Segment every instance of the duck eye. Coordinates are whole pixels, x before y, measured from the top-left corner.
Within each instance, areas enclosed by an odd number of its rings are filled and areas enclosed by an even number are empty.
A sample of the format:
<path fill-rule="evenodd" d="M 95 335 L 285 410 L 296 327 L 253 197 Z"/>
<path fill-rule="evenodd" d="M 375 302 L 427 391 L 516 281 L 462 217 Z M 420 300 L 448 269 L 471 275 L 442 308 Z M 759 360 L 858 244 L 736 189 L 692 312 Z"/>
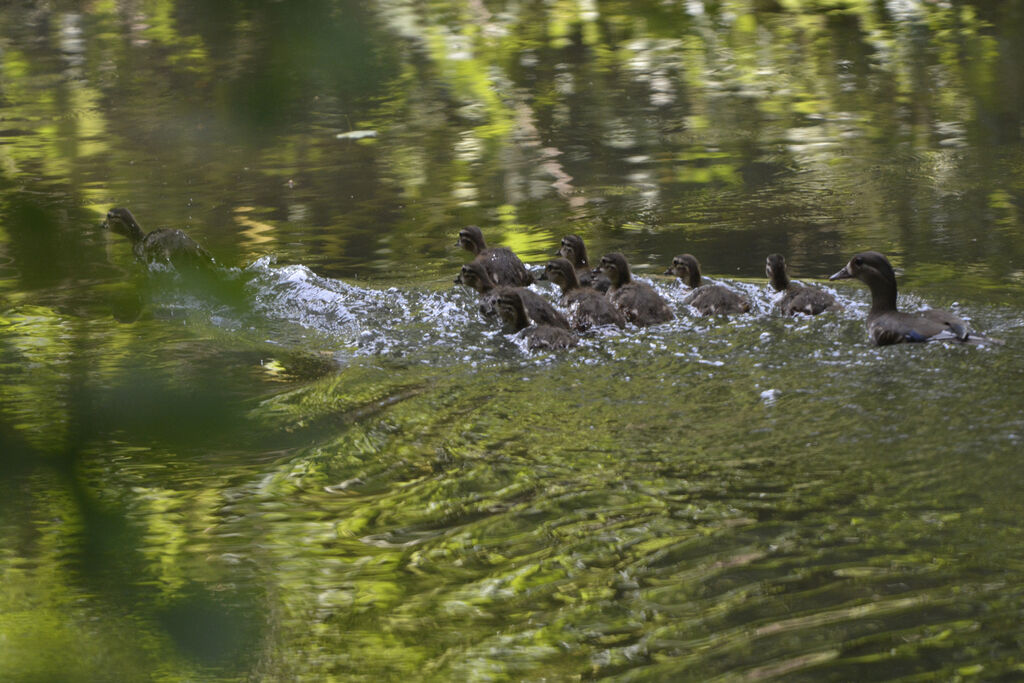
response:
<path fill-rule="evenodd" d="M 854 262 L 855 265 L 859 266 L 863 265 L 864 261 L 863 257 L 857 256 L 859 257 L 855 257 Z"/>

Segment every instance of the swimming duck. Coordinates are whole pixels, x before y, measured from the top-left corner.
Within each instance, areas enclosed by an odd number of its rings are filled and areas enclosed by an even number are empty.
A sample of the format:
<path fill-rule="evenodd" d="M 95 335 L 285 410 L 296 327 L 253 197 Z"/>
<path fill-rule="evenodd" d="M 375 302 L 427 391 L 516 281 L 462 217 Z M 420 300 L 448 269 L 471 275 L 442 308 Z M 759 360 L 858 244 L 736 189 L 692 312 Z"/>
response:
<path fill-rule="evenodd" d="M 666 300 L 661 297 L 650 285 L 633 279 L 627 261 L 621 253 L 608 253 L 601 258 L 600 267 L 611 283 L 607 296 L 628 321 L 640 326 L 646 326 L 671 321 L 675 316 Z"/>
<path fill-rule="evenodd" d="M 817 315 L 828 310 L 837 310 L 842 308 L 833 295 L 820 289 L 791 282 L 788 277 L 786 263 L 782 254 L 774 253 L 768 256 L 766 260 L 766 274 L 774 291 L 784 293 L 778 303 L 779 309 L 783 315 L 790 316 L 800 313 L 811 315 Z"/>
<path fill-rule="evenodd" d="M 496 307 L 509 332 L 519 333 L 526 341 L 527 347 L 531 351 L 541 349 L 562 349 L 574 346 L 579 342 L 577 336 L 570 331 L 566 329 L 545 324 L 531 324 L 521 295 L 524 290 L 513 288 L 505 288 L 498 295 L 496 301 Z"/>
<path fill-rule="evenodd" d="M 868 337 L 878 346 L 902 343 L 948 340 L 975 343 L 999 342 L 978 336 L 969 330 L 965 321 L 945 310 L 932 309 L 914 313 L 905 313 L 897 311 L 897 286 L 894 270 L 885 256 L 877 252 L 869 251 L 856 254 L 844 268 L 831 276 L 830 280 L 856 278 L 868 285 L 871 291 L 872 302 L 867 318 Z"/>
<path fill-rule="evenodd" d="M 560 258 L 548 262 L 545 267 L 545 277 L 562 289 L 561 304 L 570 310 L 569 320 L 574 330 L 584 331 L 592 327 L 612 324 L 620 328 L 625 328 L 625 318 L 605 295 L 595 289 L 581 286 L 575 269 L 570 261 L 564 258 Z"/>
<path fill-rule="evenodd" d="M 562 238 L 559 249 L 556 255 L 568 260 L 574 266 L 580 286 L 593 288 L 602 293 L 606 293 L 611 284 L 607 277 L 599 270 L 595 271 L 590 264 L 584 242 L 578 235 L 572 234 Z"/>
<path fill-rule="evenodd" d="M 504 247 L 488 248 L 479 226 L 468 226 L 459 231 L 458 241 L 456 246 L 460 246 L 475 255 L 476 260 L 484 262 L 492 278 L 496 284 L 526 287 L 533 283 L 534 279 L 522 262 L 511 249 Z"/>
<path fill-rule="evenodd" d="M 216 265 L 212 256 L 200 245 L 181 230 L 173 229 L 158 229 L 146 234 L 142 230 L 132 213 L 127 208 L 113 208 L 108 211 L 103 226 L 130 239 L 132 246 L 132 250 L 136 257 L 147 264 L 157 262 L 172 264 L 176 267 L 205 268 Z"/>
<path fill-rule="evenodd" d="M 745 313 L 750 310 L 750 302 L 744 297 L 723 285 L 715 284 L 703 285 L 699 261 L 692 254 L 681 254 L 673 258 L 672 265 L 665 271 L 665 275 L 674 274 L 693 290 L 684 300 L 682 304 L 692 306 L 701 315 Z"/>
<path fill-rule="evenodd" d="M 496 311 L 496 302 L 500 295 L 508 290 L 515 290 L 519 293 L 530 319 L 537 323 L 566 329 L 570 328 L 568 320 L 543 297 L 535 292 L 526 288 L 502 286 L 496 285 L 484 264 L 477 259 L 462 266 L 461 271 L 455 282 L 475 289 L 480 295 L 480 311 L 486 316 L 492 316 Z"/>

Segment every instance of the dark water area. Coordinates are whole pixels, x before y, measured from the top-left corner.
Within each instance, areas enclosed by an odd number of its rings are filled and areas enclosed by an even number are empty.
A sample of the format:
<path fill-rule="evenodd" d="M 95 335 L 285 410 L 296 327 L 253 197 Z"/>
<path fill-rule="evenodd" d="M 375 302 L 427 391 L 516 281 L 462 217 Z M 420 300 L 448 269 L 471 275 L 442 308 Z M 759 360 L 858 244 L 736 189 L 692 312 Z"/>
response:
<path fill-rule="evenodd" d="M 0 680 L 182 680 L 1018 680 L 1024 677 L 1024 483 L 1019 462 L 1024 432 L 1024 3 L 808 0 L 641 3 L 605 2 L 116 2 L 12 2 L 0 6 Z M 592 260 L 616 250 L 668 301 L 677 319 L 656 327 L 596 330 L 567 352 L 534 352 L 479 313 L 476 294 L 452 282 L 469 255 L 452 245 L 468 223 L 540 269 L 570 232 L 585 238 Z M 824 280 L 865 249 L 885 252 L 897 267 L 901 309 L 949 308 L 1004 345 L 919 344 L 874 348 L 864 332 L 870 296 L 861 282 Z M 101 226 L 113 206 L 129 206 L 145 229 L 183 228 L 220 264 L 211 274 L 137 263 L 127 240 Z M 685 304 L 686 287 L 661 273 L 682 252 L 697 254 L 709 279 L 739 289 L 753 304 L 742 316 L 700 318 Z M 815 317 L 781 318 L 763 273 L 766 255 L 785 253 L 793 277 L 834 292 L 844 309 Z M 554 303 L 551 285 L 532 286 Z"/>

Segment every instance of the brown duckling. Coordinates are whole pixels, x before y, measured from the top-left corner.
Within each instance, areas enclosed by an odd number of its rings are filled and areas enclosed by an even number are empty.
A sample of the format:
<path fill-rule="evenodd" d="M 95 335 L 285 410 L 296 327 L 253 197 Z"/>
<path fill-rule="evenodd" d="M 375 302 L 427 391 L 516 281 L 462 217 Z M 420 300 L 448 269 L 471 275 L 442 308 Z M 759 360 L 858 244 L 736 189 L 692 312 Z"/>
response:
<path fill-rule="evenodd" d="M 788 276 L 786 263 L 782 254 L 774 253 L 768 256 L 766 260 L 766 273 L 774 292 L 785 292 L 778 303 L 779 311 L 786 316 L 792 316 L 800 313 L 810 315 L 816 315 L 829 310 L 838 310 L 842 308 L 833 295 L 820 289 L 791 282 Z"/>
<path fill-rule="evenodd" d="M 511 249 L 504 247 L 487 247 L 485 240 L 479 227 L 475 226 L 468 226 L 460 230 L 457 244 L 474 255 L 478 261 L 485 263 L 490 275 L 497 285 L 528 286 L 534 282 L 533 277 L 522 262 Z"/>
<path fill-rule="evenodd" d="M 605 295 L 595 289 L 581 286 L 577 276 L 577 272 L 570 261 L 564 258 L 560 258 L 548 262 L 545 267 L 545 277 L 558 286 L 562 290 L 561 304 L 570 310 L 570 322 L 573 328 L 579 331 L 585 331 L 593 327 L 612 324 L 620 328 L 625 328 L 625 318 Z"/>
<path fill-rule="evenodd" d="M 580 286 L 593 288 L 602 293 L 606 293 L 610 287 L 610 280 L 599 270 L 595 271 L 589 262 L 585 245 L 583 239 L 577 235 L 571 234 L 562 238 L 559 249 L 556 255 L 566 259 L 574 266 Z"/>
<path fill-rule="evenodd" d="M 650 285 L 633 279 L 627 261 L 621 253 L 608 253 L 601 258 L 600 267 L 611 283 L 607 296 L 623 315 L 626 320 L 639 326 L 647 326 L 670 321 L 675 317 L 667 301 L 658 294 Z"/>
<path fill-rule="evenodd" d="M 462 266 L 460 274 L 454 281 L 475 289 L 480 295 L 480 311 L 486 316 L 492 316 L 496 311 L 496 302 L 500 294 L 508 290 L 515 290 L 519 293 L 530 319 L 539 324 L 570 329 L 569 321 L 543 297 L 535 292 L 526 288 L 502 286 L 496 285 L 487 269 L 481 261 L 475 260 Z"/>
<path fill-rule="evenodd" d="M 857 278 L 869 286 L 872 300 L 867 319 L 868 335 L 877 346 L 893 344 L 945 340 L 982 344 L 1001 342 L 976 335 L 967 326 L 966 322 L 949 312 L 941 309 L 931 309 L 915 313 L 900 313 L 897 308 L 897 289 L 895 273 L 887 258 L 878 252 L 869 251 L 856 254 L 844 268 L 831 276 L 830 280 Z"/>
<path fill-rule="evenodd" d="M 212 256 L 200 245 L 179 229 L 158 229 L 146 234 L 141 228 L 132 213 L 126 208 L 113 208 L 108 211 L 103 226 L 130 239 L 135 257 L 148 264 L 156 262 L 172 264 L 176 267 L 197 268 L 206 268 L 217 265 Z"/>
<path fill-rule="evenodd" d="M 577 336 L 570 331 L 566 329 L 545 324 L 530 324 L 530 317 L 527 313 L 521 293 L 526 290 L 513 288 L 503 288 L 496 298 L 496 308 L 508 331 L 518 333 L 526 340 L 527 347 L 530 351 L 541 349 L 562 349 L 574 346 L 579 342 Z"/>
<path fill-rule="evenodd" d="M 747 298 L 722 285 L 716 284 L 703 285 L 699 261 L 692 254 L 682 254 L 673 258 L 672 265 L 665 271 L 665 275 L 674 274 L 693 290 L 682 303 L 693 307 L 700 315 L 729 314 L 743 313 L 750 310 L 750 303 Z"/>

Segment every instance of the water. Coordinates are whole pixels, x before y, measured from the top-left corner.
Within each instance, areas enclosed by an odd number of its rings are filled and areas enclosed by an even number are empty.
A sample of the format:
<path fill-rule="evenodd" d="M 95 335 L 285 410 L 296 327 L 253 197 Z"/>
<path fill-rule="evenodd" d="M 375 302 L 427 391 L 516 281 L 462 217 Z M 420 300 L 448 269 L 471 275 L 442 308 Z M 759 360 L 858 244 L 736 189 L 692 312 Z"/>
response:
<path fill-rule="evenodd" d="M 5 680 L 754 680 L 1014 680 L 1024 673 L 1022 500 L 1018 461 L 1024 430 L 1022 307 L 1022 5 L 915 3 L 680 3 L 647 8 L 601 3 L 541 6 L 322 2 L 217 4 L 181 2 L 0 8 L 0 553 L 0 672 Z M 459 226 L 471 223 L 541 267 L 568 231 L 584 235 L 593 257 L 620 250 L 679 314 L 673 323 L 641 330 L 599 330 L 568 353 L 530 353 L 478 313 L 475 293 L 451 283 L 467 255 L 452 247 Z M 821 281 L 866 247 L 886 252 L 900 268 L 901 308 L 950 307 L 1005 346 L 917 345 L 876 349 L 866 339 L 867 289 L 859 283 Z M 129 205 L 146 228 L 184 227 L 223 264 L 213 279 L 135 265 L 126 242 L 99 227 L 107 208 Z M 697 253 L 711 279 L 744 290 L 754 311 L 731 319 L 693 317 L 680 284 L 659 275 L 678 252 Z M 784 252 L 795 277 L 833 290 L 845 310 L 815 318 L 780 319 L 762 273 L 766 254 Z"/>

